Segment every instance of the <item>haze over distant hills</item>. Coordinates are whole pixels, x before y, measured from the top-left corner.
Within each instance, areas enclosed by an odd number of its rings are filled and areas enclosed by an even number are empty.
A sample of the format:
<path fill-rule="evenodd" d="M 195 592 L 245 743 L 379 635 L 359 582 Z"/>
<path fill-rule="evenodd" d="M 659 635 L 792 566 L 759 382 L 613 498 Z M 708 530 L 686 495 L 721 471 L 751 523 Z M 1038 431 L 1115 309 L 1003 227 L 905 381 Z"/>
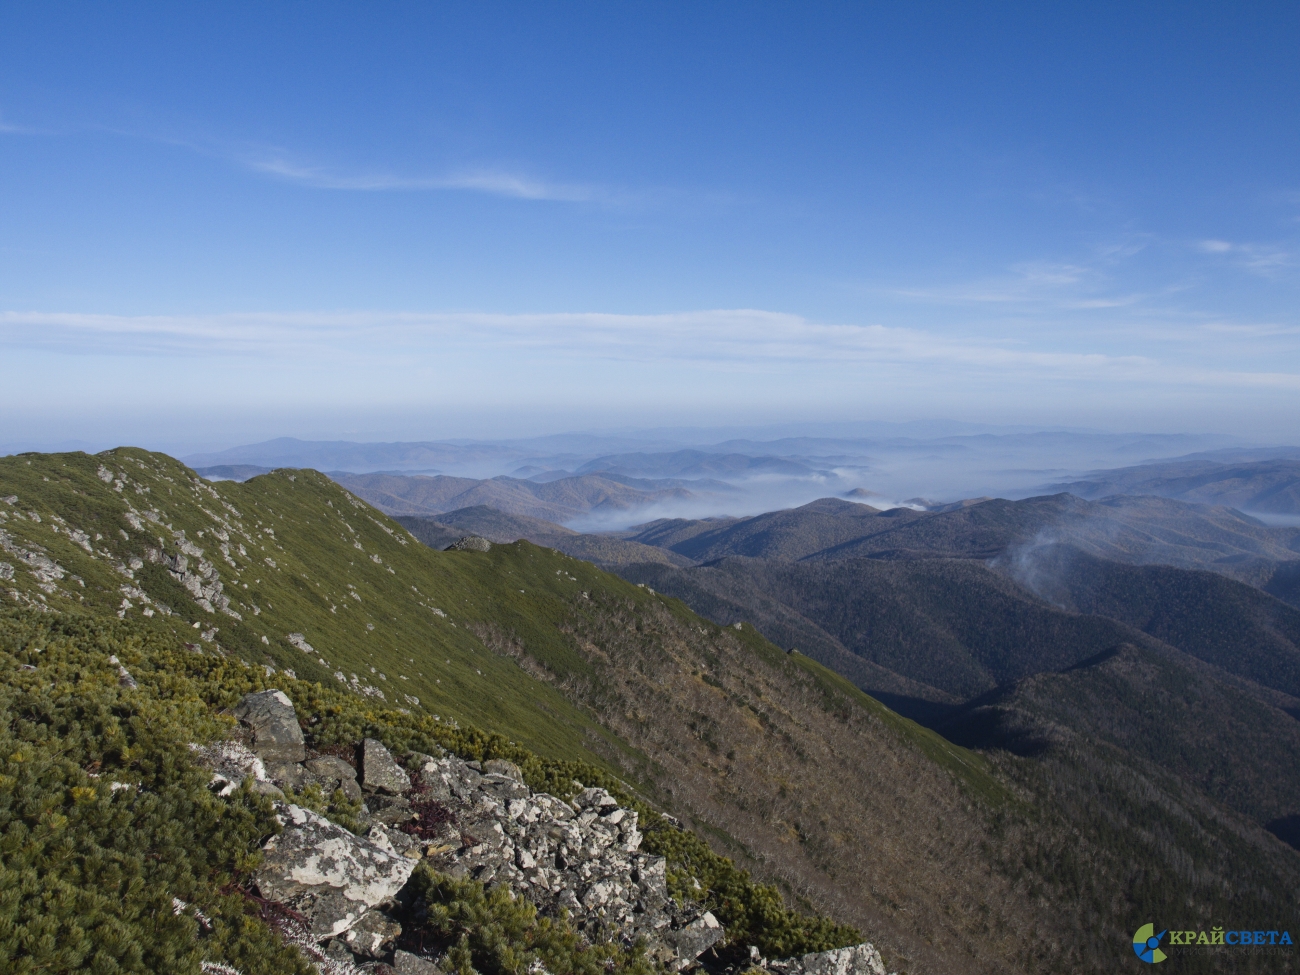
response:
<path fill-rule="evenodd" d="M 1176 463 L 1229 450 L 1257 461 L 1300 457 L 1298 448 L 1250 448 L 1222 436 L 1017 429 L 984 429 L 956 424 L 932 425 L 876 424 L 832 429 L 740 431 L 666 430 L 609 435 L 568 434 L 517 440 L 371 443 L 282 439 L 184 458 L 206 477 L 240 479 L 278 467 L 307 467 L 340 475 L 438 476 L 484 482 L 476 492 L 470 484 L 402 484 L 397 480 L 349 482 L 349 487 L 390 514 L 430 514 L 483 504 L 588 530 L 621 529 L 659 517 L 747 516 L 796 506 L 827 496 L 848 497 L 882 507 L 930 507 L 981 496 L 1020 498 L 1049 492 L 1045 485 L 1081 482 L 1075 494 L 1095 498 L 1111 493 L 1162 493 L 1158 491 L 1110 490 L 1088 472 L 1127 469 L 1127 465 Z M 541 493 L 524 483 L 565 482 L 565 488 Z"/>
<path fill-rule="evenodd" d="M 1086 478 L 1054 485 L 1059 489 L 1087 498 L 1097 498 L 1119 494 L 1140 494 L 1230 506 L 1252 513 L 1277 515 L 1300 516 L 1300 450 L 1292 448 L 1273 451 L 1222 451 L 1158 463 L 1090 473 Z"/>

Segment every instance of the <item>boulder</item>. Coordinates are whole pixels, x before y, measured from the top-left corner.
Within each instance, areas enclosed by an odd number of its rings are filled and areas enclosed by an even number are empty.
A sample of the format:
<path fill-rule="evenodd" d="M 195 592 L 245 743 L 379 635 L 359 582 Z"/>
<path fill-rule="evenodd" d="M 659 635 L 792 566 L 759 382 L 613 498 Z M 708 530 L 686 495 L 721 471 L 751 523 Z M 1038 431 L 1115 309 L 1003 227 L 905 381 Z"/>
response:
<path fill-rule="evenodd" d="M 768 969 L 780 975 L 886 975 L 886 970 L 878 950 L 870 942 L 854 946 L 807 954 L 797 958 L 769 962 Z"/>
<path fill-rule="evenodd" d="M 349 800 L 359 802 L 363 798 L 361 788 L 357 781 L 357 772 L 349 763 L 336 756 L 321 756 L 305 762 L 306 769 L 316 780 L 326 794 L 330 794 L 336 789 L 342 790 Z"/>
<path fill-rule="evenodd" d="M 227 796 L 238 790 L 245 779 L 250 778 L 256 783 L 271 784 L 265 765 L 261 759 L 238 741 L 224 741 L 207 745 L 189 744 L 195 762 L 213 772 L 209 787 L 222 796 Z"/>
<path fill-rule="evenodd" d="M 370 796 L 367 800 L 364 807 L 371 821 L 389 826 L 396 826 L 414 819 L 416 814 L 408 800 L 401 796 L 389 796 L 376 794 Z"/>
<path fill-rule="evenodd" d="M 281 805 L 278 810 L 286 825 L 282 833 L 269 839 L 263 848 L 263 859 L 254 876 L 262 897 L 282 902 L 305 916 L 312 936 L 317 939 L 340 936 L 358 923 L 368 910 L 391 900 L 406 882 L 414 868 L 415 861 L 386 851 L 311 811 L 294 805 Z"/>
<path fill-rule="evenodd" d="M 512 762 L 501 759 L 493 759 L 483 763 L 483 773 L 504 775 L 520 783 L 524 782 L 522 770 Z"/>
<path fill-rule="evenodd" d="M 365 792 L 378 792 L 390 795 L 398 795 L 409 791 L 411 787 L 410 775 L 399 766 L 385 746 L 379 741 L 372 739 L 365 739 L 362 744 L 360 784 Z"/>
<path fill-rule="evenodd" d="M 272 762 L 266 762 L 266 769 L 269 780 L 278 786 L 287 789 L 300 790 L 308 784 L 309 778 L 308 774 L 302 765 L 292 762 Z"/>
<path fill-rule="evenodd" d="M 419 843 L 411 836 L 396 829 L 390 829 L 382 822 L 372 827 L 367 834 L 367 838 L 378 847 L 388 852 L 418 860 L 423 854 Z"/>
<path fill-rule="evenodd" d="M 304 739 L 292 702 L 286 694 L 277 689 L 245 695 L 234 709 L 235 717 L 253 733 L 253 751 L 265 762 L 301 762 L 305 757 Z"/>
<path fill-rule="evenodd" d="M 663 932 L 661 936 L 666 943 L 675 949 L 677 957 L 674 967 L 680 970 L 688 966 L 705 951 L 723 938 L 725 933 L 723 928 L 711 912 L 706 912 L 681 927 Z"/>
<path fill-rule="evenodd" d="M 354 955 L 372 959 L 380 959 L 385 953 L 385 947 L 402 934 L 402 928 L 396 921 L 379 911 L 370 909 L 340 938 Z"/>
<path fill-rule="evenodd" d="M 391 966 L 396 975 L 440 975 L 440 969 L 431 961 L 400 949 L 395 952 Z"/>
<path fill-rule="evenodd" d="M 447 547 L 446 551 L 463 551 L 486 552 L 490 550 L 491 544 L 487 539 L 477 536 L 467 536 L 458 540 Z"/>

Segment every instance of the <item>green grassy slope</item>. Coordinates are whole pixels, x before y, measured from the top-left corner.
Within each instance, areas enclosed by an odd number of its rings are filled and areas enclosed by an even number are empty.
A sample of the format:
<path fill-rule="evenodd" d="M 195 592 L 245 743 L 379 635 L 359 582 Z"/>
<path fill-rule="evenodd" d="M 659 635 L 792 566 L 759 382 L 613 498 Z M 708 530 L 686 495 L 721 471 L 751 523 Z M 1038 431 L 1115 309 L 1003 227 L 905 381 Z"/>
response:
<path fill-rule="evenodd" d="M 476 553 L 432 553 L 395 524 L 323 476 L 309 471 L 281 471 L 245 482 L 208 485 L 171 458 L 127 448 L 100 455 L 30 455 L 0 459 L 0 496 L 17 499 L 0 505 L 0 525 L 18 554 L 0 555 L 15 571 L 7 582 L 10 603 L 120 613 L 203 644 L 205 638 L 251 662 L 291 669 L 303 679 L 344 682 L 399 707 L 423 707 L 446 720 L 469 721 L 495 729 L 556 757 L 594 758 L 589 742 L 600 741 L 603 755 L 620 746 L 591 720 L 508 661 L 487 653 L 466 624 L 504 614 L 523 619 L 554 620 L 580 584 L 551 570 L 526 587 L 506 584 L 513 567 L 502 567 L 502 578 L 483 578 Z M 170 558 L 181 553 L 182 539 L 204 553 L 186 558 L 192 572 L 201 559 L 214 566 L 233 613 L 203 610 L 164 565 L 150 560 L 150 548 Z M 50 557 L 64 570 L 64 577 L 43 583 L 32 574 L 20 550 Z M 542 624 L 530 629 L 531 638 L 562 656 L 563 640 Z M 287 637 L 300 632 L 315 652 L 300 651 Z"/>

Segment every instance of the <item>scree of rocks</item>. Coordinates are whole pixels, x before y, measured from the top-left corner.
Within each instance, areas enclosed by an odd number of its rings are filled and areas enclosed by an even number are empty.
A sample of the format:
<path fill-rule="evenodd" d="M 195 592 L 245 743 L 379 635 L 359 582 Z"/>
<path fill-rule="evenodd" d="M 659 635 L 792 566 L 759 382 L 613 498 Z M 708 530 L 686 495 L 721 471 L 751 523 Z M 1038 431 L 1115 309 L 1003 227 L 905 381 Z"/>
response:
<path fill-rule="evenodd" d="M 234 710 L 252 744 L 195 747 L 195 756 L 213 770 L 213 790 L 227 796 L 247 777 L 258 791 L 276 794 L 283 831 L 266 842 L 255 880 L 261 896 L 293 911 L 306 927 L 294 938 L 312 961 L 336 974 L 363 971 L 425 975 L 441 971 L 439 956 L 426 957 L 401 948 L 401 917 L 419 917 L 423 907 L 403 890 L 421 858 L 441 873 L 507 887 L 536 905 L 541 915 L 558 916 L 562 909 L 589 940 L 616 939 L 627 945 L 644 938 L 653 962 L 672 972 L 708 965 L 708 950 L 726 939 L 725 929 L 709 911 L 677 904 L 668 894 L 665 859 L 642 852 L 637 812 L 624 808 L 604 789 L 588 788 L 570 801 L 529 789 L 518 767 L 507 761 L 467 762 L 451 755 L 407 754 L 400 764 L 381 742 L 366 738 L 351 756 L 309 754 L 290 698 L 279 690 L 246 695 Z M 866 944 L 769 963 L 751 948 L 751 967 L 769 968 L 774 975 L 886 975 L 878 951 Z M 317 813 L 285 801 L 282 788 L 300 789 L 311 784 L 364 801 L 360 836 Z"/>

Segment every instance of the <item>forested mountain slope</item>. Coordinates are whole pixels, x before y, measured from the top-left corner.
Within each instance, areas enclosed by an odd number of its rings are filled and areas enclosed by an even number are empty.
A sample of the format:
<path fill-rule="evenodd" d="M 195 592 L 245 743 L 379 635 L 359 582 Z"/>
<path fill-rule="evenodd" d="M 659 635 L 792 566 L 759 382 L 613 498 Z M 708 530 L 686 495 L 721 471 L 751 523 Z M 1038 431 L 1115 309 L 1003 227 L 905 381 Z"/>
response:
<path fill-rule="evenodd" d="M 848 558 L 1013 560 L 1038 546 L 1065 543 L 1101 558 L 1133 564 L 1163 564 L 1186 568 L 1204 568 L 1264 588 L 1274 585 L 1280 595 L 1295 583 L 1289 578 L 1300 559 L 1300 529 L 1269 527 L 1232 509 L 1149 497 L 1116 497 L 1089 502 L 1065 493 L 1012 501 L 997 498 L 929 513 L 900 508 L 881 510 L 828 497 L 798 508 L 739 519 L 657 521 L 618 535 L 626 539 L 665 548 L 702 564 L 735 555 L 786 561 Z"/>

